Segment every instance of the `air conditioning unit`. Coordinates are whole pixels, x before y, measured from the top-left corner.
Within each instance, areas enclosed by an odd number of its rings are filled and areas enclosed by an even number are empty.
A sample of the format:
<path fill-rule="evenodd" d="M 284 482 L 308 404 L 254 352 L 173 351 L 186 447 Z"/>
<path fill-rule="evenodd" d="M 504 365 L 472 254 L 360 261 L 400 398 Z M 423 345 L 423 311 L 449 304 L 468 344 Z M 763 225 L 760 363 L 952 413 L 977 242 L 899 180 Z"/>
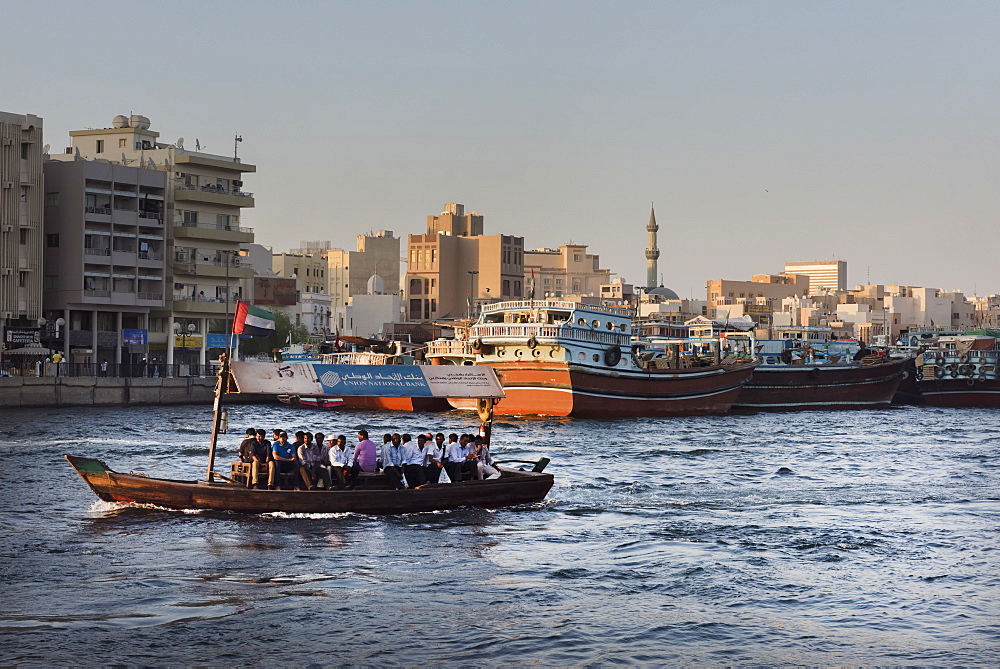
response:
<path fill-rule="evenodd" d="M 12 312 L 2 312 L 0 315 L 3 319 L 10 320 L 13 316 Z"/>
<path fill-rule="evenodd" d="M 2 184 L 3 188 L 8 189 L 13 187 L 13 181 L 9 180 L 6 180 L 2 182 Z"/>
<path fill-rule="evenodd" d="M 5 276 L 11 276 L 13 272 L 12 268 L 6 267 L 2 269 L 2 275 Z"/>
<path fill-rule="evenodd" d="M 9 146 L 13 144 L 13 140 L 10 138 L 3 138 L 2 141 L 2 145 L 5 146 Z"/>
<path fill-rule="evenodd" d="M 13 228 L 14 227 L 10 224 L 6 224 L 2 226 L 2 232 L 12 232 Z"/>

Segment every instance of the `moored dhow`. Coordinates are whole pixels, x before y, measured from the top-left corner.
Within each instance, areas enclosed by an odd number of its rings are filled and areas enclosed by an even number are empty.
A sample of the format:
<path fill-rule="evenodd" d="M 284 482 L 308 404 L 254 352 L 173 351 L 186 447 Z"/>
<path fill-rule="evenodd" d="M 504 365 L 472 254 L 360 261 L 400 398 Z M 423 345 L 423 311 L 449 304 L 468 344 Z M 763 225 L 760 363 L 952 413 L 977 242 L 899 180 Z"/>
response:
<path fill-rule="evenodd" d="M 892 358 L 882 355 L 861 355 L 861 346 L 856 342 L 806 342 L 787 339 L 783 340 L 759 340 L 754 344 L 761 361 L 737 399 L 733 409 L 763 411 L 884 409 L 890 406 L 910 358 Z"/>
<path fill-rule="evenodd" d="M 672 360 L 654 360 L 644 354 L 644 345 L 633 337 L 631 309 L 623 307 L 593 305 L 573 302 L 527 300 L 502 302 L 484 306 L 477 322 L 470 329 L 469 338 L 476 364 L 492 366 L 501 380 L 506 397 L 495 405 L 497 415 L 545 415 L 608 418 L 648 416 L 690 416 L 727 413 L 757 363 L 751 359 L 720 360 L 718 345 L 711 356 L 699 356 L 686 352 Z"/>
<path fill-rule="evenodd" d="M 956 335 L 939 337 L 932 347 L 920 354 L 917 359 L 917 385 L 926 405 L 940 407 L 963 407 L 1000 408 L 1000 332 L 993 330 L 985 330 Z"/>

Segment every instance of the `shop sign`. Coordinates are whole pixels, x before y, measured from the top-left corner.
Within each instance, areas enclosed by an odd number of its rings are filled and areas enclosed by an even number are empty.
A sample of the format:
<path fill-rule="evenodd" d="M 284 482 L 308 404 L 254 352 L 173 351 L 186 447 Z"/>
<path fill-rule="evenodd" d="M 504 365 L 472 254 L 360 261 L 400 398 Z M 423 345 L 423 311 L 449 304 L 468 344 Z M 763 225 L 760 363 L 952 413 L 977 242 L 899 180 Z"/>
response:
<path fill-rule="evenodd" d="M 40 346 L 40 329 L 30 329 L 10 328 L 5 331 L 5 340 L 7 344 L 18 346 Z"/>
<path fill-rule="evenodd" d="M 144 329 L 123 329 L 122 333 L 123 339 L 123 344 L 128 345 L 144 345 L 148 343 L 148 331 Z"/>

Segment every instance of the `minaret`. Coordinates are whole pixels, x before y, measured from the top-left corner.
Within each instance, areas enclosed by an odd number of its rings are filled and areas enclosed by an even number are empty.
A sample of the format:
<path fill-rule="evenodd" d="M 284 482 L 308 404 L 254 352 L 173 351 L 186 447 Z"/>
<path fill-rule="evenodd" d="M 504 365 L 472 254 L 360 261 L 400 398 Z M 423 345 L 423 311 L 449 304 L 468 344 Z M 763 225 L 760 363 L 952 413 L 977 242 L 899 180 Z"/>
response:
<path fill-rule="evenodd" d="M 647 274 L 646 287 L 647 291 L 657 287 L 657 263 L 660 253 L 657 247 L 657 237 L 658 227 L 655 217 L 655 213 L 651 203 L 651 210 L 649 222 L 646 228 L 648 233 L 648 244 L 645 251 L 645 255 L 647 262 Z"/>

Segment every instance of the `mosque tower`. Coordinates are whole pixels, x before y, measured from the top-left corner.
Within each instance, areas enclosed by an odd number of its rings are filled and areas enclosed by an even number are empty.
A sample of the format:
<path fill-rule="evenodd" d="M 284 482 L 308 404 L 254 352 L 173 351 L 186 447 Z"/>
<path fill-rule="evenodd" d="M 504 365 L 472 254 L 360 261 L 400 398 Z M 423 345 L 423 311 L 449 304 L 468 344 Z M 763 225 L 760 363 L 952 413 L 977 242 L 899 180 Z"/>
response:
<path fill-rule="evenodd" d="M 647 292 L 658 286 L 657 274 L 657 261 L 660 255 L 660 252 L 657 247 L 657 238 L 658 226 L 656 222 L 654 209 L 651 203 L 651 211 L 648 225 L 646 227 L 648 234 L 648 243 L 645 251 L 645 255 L 647 262 L 647 271 L 646 288 Z"/>

